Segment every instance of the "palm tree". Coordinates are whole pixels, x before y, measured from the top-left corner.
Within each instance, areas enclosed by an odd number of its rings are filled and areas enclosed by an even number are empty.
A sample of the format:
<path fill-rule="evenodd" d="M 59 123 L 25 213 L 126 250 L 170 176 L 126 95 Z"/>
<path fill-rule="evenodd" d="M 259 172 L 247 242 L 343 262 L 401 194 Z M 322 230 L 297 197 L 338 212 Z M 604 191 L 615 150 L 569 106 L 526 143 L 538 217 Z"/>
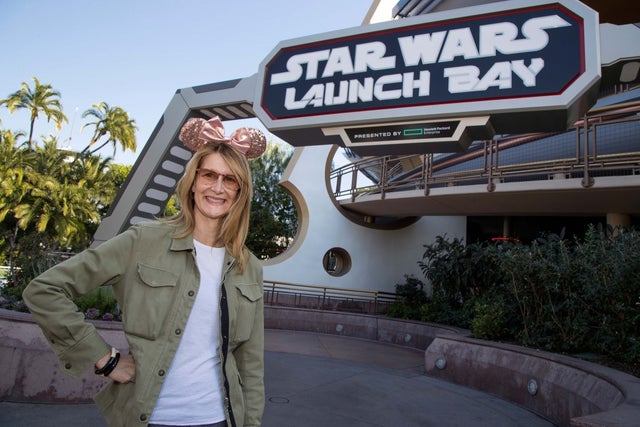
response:
<path fill-rule="evenodd" d="M 83 243 L 88 240 L 87 225 L 99 223 L 100 215 L 97 206 L 112 202 L 114 190 L 110 190 L 107 184 L 106 171 L 108 160 L 102 160 L 91 155 L 78 161 L 69 161 L 69 152 L 57 149 L 57 139 L 52 137 L 34 151 L 28 169 L 30 173 L 25 175 L 24 182 L 27 192 L 13 208 L 18 227 L 23 230 L 31 230 L 51 237 L 52 242 L 65 247 Z"/>
<path fill-rule="evenodd" d="M 9 130 L 2 130 L 0 134 L 0 243 L 9 245 L 6 251 L 8 255 L 9 275 L 12 284 L 16 282 L 15 257 L 19 229 L 17 221 L 13 215 L 15 206 L 21 203 L 30 190 L 30 186 L 25 181 L 25 175 L 30 173 L 29 163 L 33 153 L 17 146 L 26 144 L 18 144 L 18 138 L 25 136 L 23 132 L 14 133 Z"/>
<path fill-rule="evenodd" d="M 25 170 L 29 163 L 29 156 L 24 150 L 18 147 L 18 139 L 25 136 L 23 132 L 13 132 L 9 130 L 0 130 L 0 223 L 4 217 L 2 213 L 6 206 L 7 197 L 12 197 L 14 193 L 21 185 Z"/>
<path fill-rule="evenodd" d="M 120 186 L 115 181 L 113 174 L 113 169 L 121 166 L 112 164 L 109 158 L 104 159 L 95 155 L 89 156 L 78 156 L 78 161 L 73 163 L 72 175 L 75 177 L 74 181 L 91 190 L 87 200 L 98 214 L 99 218 L 107 213 L 107 209 L 112 203 Z M 94 221 L 92 216 L 88 221 L 87 225 L 97 227 L 100 221 Z M 122 180 L 126 179 L 126 174 Z M 127 170 L 131 169 L 129 166 Z"/>
<path fill-rule="evenodd" d="M 84 250 L 107 208 L 113 201 L 118 188 L 110 171 L 109 160 L 93 155 L 80 156 L 78 153 L 57 149 L 57 138 L 51 136 L 44 139 L 42 145 L 28 151 L 26 142 L 21 145 L 18 137 L 25 135 L 0 130 L 0 246 L 10 265 L 11 283 L 18 284 L 15 266 L 20 265 L 22 273 L 29 274 L 36 272 L 50 260 L 48 253 L 58 247 Z"/>
<path fill-rule="evenodd" d="M 94 104 L 92 108 L 85 111 L 82 115 L 83 118 L 90 116 L 94 117 L 98 120 L 83 125 L 82 129 L 87 126 L 94 126 L 94 132 L 89 144 L 82 150 L 81 154 L 86 153 L 93 154 L 109 143 L 113 144 L 114 157 L 118 142 L 124 151 L 129 150 L 136 151 L 136 141 L 135 132 L 137 128 L 135 125 L 135 120 L 129 118 L 128 113 L 120 107 L 110 107 L 105 101 L 98 104 Z M 107 140 L 98 147 L 89 152 L 90 148 L 101 138 L 107 136 Z"/>
<path fill-rule="evenodd" d="M 29 150 L 33 150 L 33 134 L 35 122 L 41 112 L 47 117 L 47 121 L 53 120 L 58 130 L 61 128 L 63 122 L 69 122 L 62 110 L 60 99 L 60 92 L 53 90 L 51 84 L 41 84 L 37 78 L 33 77 L 35 87 L 32 89 L 26 82 L 22 82 L 21 89 L 11 94 L 6 98 L 0 100 L 0 105 L 6 105 L 11 114 L 18 109 L 26 109 L 30 110 L 30 127 L 28 141 Z"/>

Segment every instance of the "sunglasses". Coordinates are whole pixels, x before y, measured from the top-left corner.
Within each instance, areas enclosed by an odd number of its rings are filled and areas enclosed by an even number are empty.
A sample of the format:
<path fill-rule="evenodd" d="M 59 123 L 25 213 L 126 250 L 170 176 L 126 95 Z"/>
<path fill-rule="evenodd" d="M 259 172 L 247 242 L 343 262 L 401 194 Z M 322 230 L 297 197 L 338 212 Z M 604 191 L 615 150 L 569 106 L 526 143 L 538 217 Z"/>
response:
<path fill-rule="evenodd" d="M 196 170 L 198 178 L 206 185 L 211 186 L 215 185 L 222 178 L 222 184 L 225 189 L 232 191 L 236 191 L 240 189 L 240 184 L 236 178 L 232 175 L 228 175 L 222 174 L 210 169 L 200 168 Z"/>

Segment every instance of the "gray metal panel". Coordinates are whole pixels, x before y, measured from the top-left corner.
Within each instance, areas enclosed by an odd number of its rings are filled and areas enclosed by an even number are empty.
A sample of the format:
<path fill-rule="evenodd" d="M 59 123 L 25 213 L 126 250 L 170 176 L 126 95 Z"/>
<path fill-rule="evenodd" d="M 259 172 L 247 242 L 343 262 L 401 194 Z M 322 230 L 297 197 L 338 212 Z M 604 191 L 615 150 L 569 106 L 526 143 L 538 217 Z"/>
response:
<path fill-rule="evenodd" d="M 162 211 L 173 191 L 171 184 L 175 179 L 179 165 L 183 160 L 171 153 L 172 144 L 181 120 L 188 114 L 189 110 L 179 92 L 173 97 L 155 129 L 137 160 L 106 217 L 102 221 L 95 234 L 92 246 L 96 246 L 121 232 L 134 222 L 151 218 Z M 153 182 L 159 177 L 166 177 L 161 185 Z M 170 165 L 165 161 L 174 162 L 176 166 L 163 170 Z M 146 193 L 150 189 L 155 190 L 150 198 Z M 158 200 L 159 195 L 166 195 L 165 200 Z M 184 153 L 178 150 L 178 155 L 184 157 Z"/>
<path fill-rule="evenodd" d="M 123 231 L 135 223 L 152 219 L 161 215 L 177 184 L 192 153 L 183 146 L 178 137 L 182 125 L 191 117 L 200 117 L 207 118 L 217 115 L 223 120 L 254 118 L 251 102 L 255 92 L 255 77 L 181 89 L 176 92 L 138 158 L 106 217 L 102 221 L 95 234 L 92 246 L 96 246 Z"/>
<path fill-rule="evenodd" d="M 440 105 L 429 107 L 402 108 L 335 114 L 329 118 L 321 116 L 284 120 L 273 120 L 259 107 L 266 64 L 282 47 L 314 42 L 320 39 L 340 38 L 364 33 L 361 27 L 301 38 L 293 41 L 281 42 L 260 65 L 260 72 L 247 78 L 180 89 L 173 97 L 107 215 L 102 221 L 94 236 L 94 246 L 123 231 L 132 224 L 153 218 L 161 213 L 173 192 L 191 153 L 183 148 L 177 137 L 181 127 L 190 116 L 208 118 L 218 114 L 223 121 L 258 117 L 269 130 L 294 145 L 333 144 L 340 138 L 323 136 L 321 127 L 418 119 L 448 117 L 460 110 L 462 106 Z M 480 109 L 477 102 L 468 108 L 475 114 L 497 114 L 508 123 L 526 119 L 530 124 L 539 113 L 541 117 L 555 108 L 553 119 L 561 123 L 572 121 L 576 111 L 584 109 L 581 100 L 588 104 L 595 99 L 595 89 L 591 88 L 589 94 L 582 93 L 580 88 L 587 87 L 600 77 L 599 33 L 586 35 L 586 44 L 597 48 L 586 50 L 587 71 L 567 90 L 557 97 L 542 97 L 530 100 L 525 111 L 520 108 L 515 109 L 509 99 L 482 102 Z M 425 22 L 443 21 L 501 10 L 503 6 L 494 3 L 465 9 L 442 12 L 405 19 L 403 25 Z M 587 28 L 597 28 L 597 16 L 587 7 L 575 0 L 557 0 L 572 11 L 579 10 Z M 371 32 L 397 28 L 397 20 L 368 26 L 365 31 Z M 513 0 L 509 2 L 509 8 L 526 7 L 536 4 L 546 4 L 550 1 Z"/>

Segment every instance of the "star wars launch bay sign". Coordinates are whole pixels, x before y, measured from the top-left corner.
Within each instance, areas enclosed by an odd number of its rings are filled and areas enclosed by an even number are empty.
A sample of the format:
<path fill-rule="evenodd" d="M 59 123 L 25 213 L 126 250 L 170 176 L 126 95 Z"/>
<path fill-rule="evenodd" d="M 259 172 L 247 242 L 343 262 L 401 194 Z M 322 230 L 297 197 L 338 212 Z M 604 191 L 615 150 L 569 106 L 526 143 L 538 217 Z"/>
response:
<path fill-rule="evenodd" d="M 516 133 L 565 130 L 595 102 L 600 73 L 598 16 L 594 11 L 576 0 L 562 0 L 554 2 L 534 1 L 507 1 L 409 18 L 281 42 L 261 64 L 254 112 L 270 131 L 294 145 L 339 143 L 361 154 L 402 154 L 406 153 L 460 151 L 474 138 L 487 138 L 496 133 Z"/>

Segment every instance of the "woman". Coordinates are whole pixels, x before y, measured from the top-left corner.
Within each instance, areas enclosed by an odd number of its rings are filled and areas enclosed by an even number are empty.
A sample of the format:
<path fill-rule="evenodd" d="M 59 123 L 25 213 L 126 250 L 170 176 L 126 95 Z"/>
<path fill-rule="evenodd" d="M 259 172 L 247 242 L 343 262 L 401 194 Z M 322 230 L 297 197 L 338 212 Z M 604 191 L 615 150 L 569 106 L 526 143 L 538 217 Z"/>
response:
<path fill-rule="evenodd" d="M 264 334 L 263 330 L 262 269 L 257 260 L 245 247 L 252 194 L 252 183 L 247 157 L 258 157 L 264 150 L 266 140 L 260 131 L 242 128 L 226 139 L 220 120 L 216 117 L 210 120 L 190 119 L 179 133 L 183 143 L 195 152 L 175 190 L 182 210 L 174 218 L 138 224 L 94 249 L 89 249 L 50 269 L 32 281 L 24 291 L 24 299 L 60 360 L 63 371 L 75 377 L 91 367 L 96 373 L 112 380 L 94 399 L 110 426 L 260 426 L 264 403 L 263 366 Z M 101 286 L 111 286 L 123 313 L 123 327 L 129 346 L 129 355 L 121 355 L 107 343 L 76 309 L 72 300 Z"/>

